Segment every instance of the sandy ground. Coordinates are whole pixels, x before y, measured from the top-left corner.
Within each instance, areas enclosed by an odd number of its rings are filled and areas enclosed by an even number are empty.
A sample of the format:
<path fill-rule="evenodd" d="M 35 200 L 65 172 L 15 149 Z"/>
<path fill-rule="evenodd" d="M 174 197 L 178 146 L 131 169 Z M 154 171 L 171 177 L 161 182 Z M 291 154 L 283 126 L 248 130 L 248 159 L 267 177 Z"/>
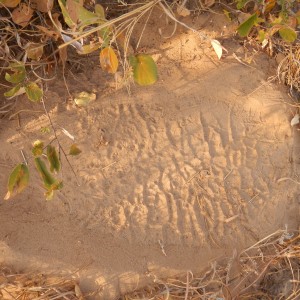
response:
<path fill-rule="evenodd" d="M 89 66 L 86 71 L 69 78 L 71 92 L 97 90 L 97 100 L 86 108 L 78 108 L 66 101 L 67 96 L 63 83 L 57 81 L 50 85 L 46 95 L 49 112 L 58 132 L 61 143 L 67 147 L 73 142 L 61 132 L 61 126 L 76 137 L 76 141 L 83 152 L 80 157 L 71 159 L 80 187 L 67 164 L 63 160 L 65 188 L 51 201 L 45 202 L 37 174 L 32 171 L 30 187 L 23 193 L 8 202 L 0 201 L 0 263 L 9 264 L 20 270 L 52 271 L 77 276 L 84 291 L 97 288 L 99 292 L 92 298 L 112 299 L 119 294 L 132 290 L 150 280 L 189 270 L 198 272 L 220 257 L 231 256 L 233 252 L 253 243 L 280 228 L 297 229 L 299 223 L 298 204 L 299 186 L 288 180 L 276 182 L 285 177 L 296 178 L 299 174 L 299 133 L 293 132 L 289 124 L 294 110 L 284 102 L 290 101 L 285 90 L 267 79 L 274 72 L 274 63 L 262 54 L 256 55 L 251 66 L 242 65 L 233 56 L 233 52 L 244 58 L 244 50 L 238 43 L 223 41 L 229 52 L 226 58 L 218 62 L 211 49 L 194 34 L 181 30 L 172 39 L 159 41 L 151 32 L 146 32 L 147 40 L 143 43 L 158 62 L 160 77 L 158 84 L 146 88 L 132 87 L 130 97 L 125 90 L 114 91 L 106 85 L 97 65 Z M 31 142 L 38 138 L 49 142 L 54 135 L 41 134 L 40 128 L 49 124 L 44 113 L 25 113 L 21 114 L 21 129 L 16 120 L 1 120 L 0 127 L 1 150 L 0 155 L 0 194 L 5 195 L 7 177 L 12 167 L 21 160 L 20 148 L 29 156 Z M 213 36 L 213 30 L 223 30 L 224 19 L 214 22 L 209 31 Z M 203 15 L 193 23 L 199 29 L 211 16 Z M 172 31 L 172 25 L 164 25 L 165 34 Z"/>

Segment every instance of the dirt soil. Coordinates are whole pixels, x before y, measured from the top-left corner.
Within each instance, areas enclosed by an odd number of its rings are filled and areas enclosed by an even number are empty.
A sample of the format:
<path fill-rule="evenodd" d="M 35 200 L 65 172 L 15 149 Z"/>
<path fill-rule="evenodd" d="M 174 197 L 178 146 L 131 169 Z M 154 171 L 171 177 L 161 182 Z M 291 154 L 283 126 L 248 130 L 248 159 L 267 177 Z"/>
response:
<path fill-rule="evenodd" d="M 291 129 L 290 122 L 294 112 L 285 88 L 267 79 L 276 72 L 275 63 L 262 53 L 249 52 L 230 36 L 232 30 L 223 16 L 203 14 L 193 19 L 183 19 L 191 25 L 222 41 L 229 52 L 220 62 L 208 43 L 195 34 L 182 28 L 170 39 L 163 39 L 158 33 L 159 27 L 166 36 L 173 31 L 173 23 L 166 24 L 165 17 L 150 21 L 141 44 L 158 62 L 159 80 L 154 86 L 144 88 L 132 86 L 130 97 L 125 88 L 115 91 L 112 87 L 113 78 L 102 73 L 98 61 L 85 66 L 84 72 L 74 72 L 68 79 L 70 93 L 96 90 L 97 99 L 86 108 L 77 108 L 69 99 L 62 80 L 52 81 L 46 94 L 46 104 L 60 140 L 67 149 L 73 142 L 61 132 L 63 127 L 74 136 L 83 154 L 70 160 L 78 179 L 73 176 L 68 164 L 63 160 L 64 189 L 51 201 L 45 201 L 38 174 L 32 171 L 30 185 L 26 191 L 9 201 L 0 201 L 0 263 L 12 265 L 19 270 L 72 274 L 79 278 L 83 291 L 99 290 L 92 299 L 111 299 L 141 286 L 157 277 L 164 277 L 189 270 L 199 272 L 221 257 L 230 257 L 235 249 L 239 251 L 280 228 L 297 229 L 299 225 L 299 186 L 290 180 L 277 181 L 282 178 L 297 178 L 300 172 L 299 133 Z M 31 143 L 36 139 L 51 140 L 54 134 L 42 134 L 40 128 L 50 124 L 41 106 L 31 106 L 26 99 L 19 99 L 27 111 L 20 113 L 21 128 L 16 118 L 0 121 L 1 150 L 0 155 L 0 195 L 5 196 L 7 179 L 12 167 L 22 160 L 20 149 L 29 157 Z M 243 59 L 253 54 L 252 64 L 246 66 L 233 57 Z"/>

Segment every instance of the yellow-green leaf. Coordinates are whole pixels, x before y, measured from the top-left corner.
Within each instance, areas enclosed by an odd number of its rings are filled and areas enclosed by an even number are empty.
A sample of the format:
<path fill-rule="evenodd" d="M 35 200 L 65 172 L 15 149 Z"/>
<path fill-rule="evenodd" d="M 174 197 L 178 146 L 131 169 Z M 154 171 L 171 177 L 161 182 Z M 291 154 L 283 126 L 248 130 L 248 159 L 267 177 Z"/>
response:
<path fill-rule="evenodd" d="M 35 157 L 40 156 L 43 154 L 44 144 L 42 141 L 38 140 L 36 140 L 33 144 L 32 153 Z"/>
<path fill-rule="evenodd" d="M 287 26 L 285 26 L 279 29 L 279 34 L 284 41 L 292 43 L 293 42 L 297 39 L 297 35 L 296 31 L 291 28 Z"/>
<path fill-rule="evenodd" d="M 63 187 L 63 182 L 61 181 L 56 181 L 51 187 L 52 190 L 61 190 Z"/>
<path fill-rule="evenodd" d="M 54 146 L 50 145 L 48 145 L 47 148 L 47 157 L 50 164 L 50 171 L 53 172 L 59 172 L 60 168 L 60 161 L 56 150 Z"/>
<path fill-rule="evenodd" d="M 7 200 L 16 194 L 21 192 L 28 184 L 29 178 L 29 172 L 28 167 L 24 164 L 18 164 L 11 173 L 9 177 L 7 188 L 8 188 L 8 191 L 4 199 L 5 200 Z"/>
<path fill-rule="evenodd" d="M 44 134 L 47 134 L 51 132 L 51 129 L 48 127 L 46 126 L 44 127 L 45 126 L 41 127 L 40 132 Z"/>
<path fill-rule="evenodd" d="M 94 8 L 95 12 L 98 17 L 100 17 L 100 19 L 105 20 L 105 11 L 102 5 L 98 4 L 96 4 Z"/>
<path fill-rule="evenodd" d="M 6 73 L 5 76 L 5 80 L 11 83 L 17 84 L 24 80 L 26 76 L 26 71 L 24 65 L 21 63 L 12 63 L 14 64 L 10 64 L 10 68 L 13 72 L 12 74 Z"/>
<path fill-rule="evenodd" d="M 263 43 L 262 42 L 266 39 L 266 32 L 263 30 L 259 30 L 258 34 L 258 38 L 259 42 Z"/>
<path fill-rule="evenodd" d="M 54 191 L 57 190 L 58 190 L 62 189 L 63 185 L 62 181 L 56 181 L 46 192 L 46 194 L 45 192 L 46 200 L 52 200 L 52 199 L 54 195 Z"/>
<path fill-rule="evenodd" d="M 89 93 L 84 91 L 76 94 L 75 93 L 74 101 L 77 106 L 82 107 L 87 106 L 90 102 L 95 100 L 96 98 L 96 94 L 92 92 L 93 93 Z"/>
<path fill-rule="evenodd" d="M 83 45 L 80 50 L 77 50 L 78 53 L 82 55 L 85 54 L 89 54 L 99 49 L 102 45 L 100 42 L 94 42 L 96 43 L 92 43 L 85 45 Z"/>
<path fill-rule="evenodd" d="M 85 26 L 86 26 L 97 23 L 103 20 L 100 20 L 99 16 L 95 14 L 94 13 L 89 11 L 83 7 L 79 6 L 78 9 L 78 16 L 80 23 L 81 28 Z"/>
<path fill-rule="evenodd" d="M 105 47 L 107 48 L 102 49 L 100 53 L 100 62 L 101 68 L 109 73 L 114 73 L 117 71 L 118 67 L 118 60 L 117 56 L 114 51 L 113 48 L 109 47 Z"/>
<path fill-rule="evenodd" d="M 75 26 L 76 25 L 71 18 L 65 6 L 65 1 L 61 0 L 58 0 L 59 5 L 61 9 L 61 11 L 63 15 L 64 20 L 69 27 L 71 28 Z"/>
<path fill-rule="evenodd" d="M 74 144 L 72 145 L 71 146 L 69 151 L 69 155 L 75 156 L 80 154 L 82 151 L 78 148 L 76 144 Z"/>
<path fill-rule="evenodd" d="M 54 195 L 54 190 L 52 189 L 50 189 L 46 191 L 45 194 L 46 200 L 52 200 Z"/>
<path fill-rule="evenodd" d="M 12 97 L 20 90 L 21 86 L 20 84 L 18 85 L 17 85 L 12 88 L 6 92 L 4 94 L 5 97 Z"/>
<path fill-rule="evenodd" d="M 231 15 L 229 11 L 225 9 L 223 9 L 223 12 L 226 17 L 229 21 L 232 21 Z"/>
<path fill-rule="evenodd" d="M 238 10 L 242 9 L 247 3 L 249 0 L 238 0 L 237 2 L 237 6 L 236 6 Z"/>
<path fill-rule="evenodd" d="M 40 157 L 37 157 L 33 160 L 35 161 L 35 165 L 43 181 L 44 185 L 47 190 L 50 190 L 52 185 L 53 185 L 57 182 L 52 176 L 48 170 L 44 162 Z"/>
<path fill-rule="evenodd" d="M 29 82 L 25 87 L 25 91 L 27 96 L 31 101 L 36 102 L 40 101 L 43 95 L 43 92 L 36 83 L 33 82 Z"/>
<path fill-rule="evenodd" d="M 98 34 L 102 40 L 103 41 L 102 46 L 103 47 L 108 47 L 111 39 L 112 39 L 113 35 L 113 30 L 111 26 L 106 26 L 108 27 L 105 27 L 98 31 Z"/>
<path fill-rule="evenodd" d="M 255 13 L 252 15 L 245 21 L 241 24 L 240 25 L 237 30 L 240 36 L 242 37 L 246 37 L 250 32 L 253 26 L 257 23 L 258 19 L 258 15 Z"/>
<path fill-rule="evenodd" d="M 139 54 L 135 56 L 131 56 L 129 59 L 131 65 L 133 69 L 133 76 L 136 83 L 143 86 L 154 84 L 157 81 L 158 77 L 157 67 L 156 64 L 151 56 L 144 54 Z"/>

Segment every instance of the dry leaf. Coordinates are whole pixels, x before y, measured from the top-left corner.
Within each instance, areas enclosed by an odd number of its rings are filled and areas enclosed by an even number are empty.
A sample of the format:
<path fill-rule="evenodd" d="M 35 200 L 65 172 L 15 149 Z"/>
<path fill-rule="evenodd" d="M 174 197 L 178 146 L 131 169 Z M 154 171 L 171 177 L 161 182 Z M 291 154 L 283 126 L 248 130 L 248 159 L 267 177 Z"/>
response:
<path fill-rule="evenodd" d="M 37 28 L 47 36 L 54 39 L 55 40 L 57 40 L 58 39 L 60 35 L 59 36 L 58 32 L 48 29 L 45 27 L 39 25 L 35 25 Z"/>
<path fill-rule="evenodd" d="M 75 23 L 77 23 L 79 19 L 79 12 L 78 7 L 83 7 L 83 0 L 76 1 L 72 0 L 67 0 L 66 3 L 66 8 L 72 21 Z"/>
<path fill-rule="evenodd" d="M 62 64 L 62 65 L 64 68 L 67 60 L 67 47 L 62 47 L 64 48 L 59 48 L 58 51 L 59 55 L 59 59 Z"/>
<path fill-rule="evenodd" d="M 31 19 L 33 14 L 33 10 L 26 4 L 24 3 L 22 3 L 18 6 L 20 7 L 15 8 L 12 13 L 12 18 L 13 22 L 23 27 L 25 27 L 29 23 Z"/>
<path fill-rule="evenodd" d="M 300 115 L 298 114 L 296 114 L 291 121 L 291 126 L 295 126 L 295 125 L 299 124 L 300 120 Z"/>
<path fill-rule="evenodd" d="M 78 284 L 75 284 L 74 290 L 75 290 L 76 297 L 80 300 L 83 300 L 84 298 L 82 293 Z"/>
<path fill-rule="evenodd" d="M 15 7 L 19 4 L 21 0 L 1 0 L 0 4 L 0 8 L 3 4 L 6 7 L 10 8 L 14 8 Z"/>
<path fill-rule="evenodd" d="M 214 5 L 215 4 L 215 0 L 204 0 L 203 6 L 206 8 L 208 8 Z"/>
<path fill-rule="evenodd" d="M 43 54 L 43 52 L 44 44 L 34 43 L 30 42 L 26 44 L 25 48 L 27 55 L 27 57 L 33 60 L 39 61 L 41 58 Z"/>
<path fill-rule="evenodd" d="M 177 7 L 177 11 L 178 15 L 185 17 L 189 16 L 190 14 L 190 10 L 189 10 L 184 6 L 180 5 Z"/>
<path fill-rule="evenodd" d="M 223 48 L 219 41 L 218 41 L 214 39 L 212 39 L 211 42 L 211 44 L 219 59 L 221 59 L 223 52 Z"/>
<path fill-rule="evenodd" d="M 68 132 L 65 128 L 61 128 L 63 133 L 72 140 L 75 141 L 75 137 Z"/>
<path fill-rule="evenodd" d="M 54 0 L 31 0 L 31 6 L 32 8 L 37 10 L 41 12 L 48 12 L 52 10 L 53 6 L 53 4 Z"/>

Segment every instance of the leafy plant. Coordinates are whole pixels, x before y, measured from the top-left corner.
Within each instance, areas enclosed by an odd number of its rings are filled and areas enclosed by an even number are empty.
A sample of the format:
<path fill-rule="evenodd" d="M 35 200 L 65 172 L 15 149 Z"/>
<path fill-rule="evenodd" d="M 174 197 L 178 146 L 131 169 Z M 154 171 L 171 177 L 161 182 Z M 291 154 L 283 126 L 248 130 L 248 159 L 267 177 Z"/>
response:
<path fill-rule="evenodd" d="M 13 73 L 6 73 L 5 76 L 5 80 L 9 82 L 10 83 L 15 84 L 10 90 L 3 94 L 5 96 L 9 98 L 25 93 L 26 93 L 28 99 L 34 102 L 36 102 L 40 101 L 43 95 L 43 92 L 37 84 L 37 83 L 30 81 L 27 80 L 26 75 L 26 70 L 24 65 L 20 62 L 18 62 L 10 64 L 10 69 Z"/>
<path fill-rule="evenodd" d="M 44 189 L 46 190 L 45 195 L 47 200 L 52 199 L 55 191 L 62 189 L 63 185 L 63 181 L 53 175 L 59 173 L 61 166 L 60 159 L 58 153 L 57 148 L 50 144 L 45 147 L 43 141 L 38 140 L 33 143 L 32 152 L 35 167 L 41 178 Z M 30 172 L 27 163 L 21 163 L 16 166 L 11 173 L 8 180 L 7 189 L 8 191 L 4 199 L 8 200 L 17 194 L 23 191 L 27 186 L 29 182 L 29 176 Z M 81 150 L 77 147 L 76 143 L 70 146 L 69 155 L 74 156 L 80 154 Z"/>
<path fill-rule="evenodd" d="M 25 93 L 31 101 L 36 102 L 41 99 L 43 92 L 35 81 L 31 82 L 24 66 L 30 65 L 33 71 L 29 75 L 37 74 L 35 70 L 52 66 L 49 62 L 49 56 L 58 55 L 60 62 L 64 65 L 68 58 L 66 47 L 73 46 L 79 55 L 84 55 L 99 51 L 101 69 L 114 75 L 121 64 L 126 74 L 128 74 L 126 68 L 130 68 L 128 51 L 131 32 L 137 21 L 156 4 L 156 0 L 129 13 L 111 20 L 106 19 L 105 10 L 99 3 L 89 9 L 85 8 L 83 0 L 60 0 L 56 2 L 52 0 L 33 0 L 28 2 L 24 0 L 0 0 L 0 7 L 7 9 L 7 18 L 0 19 L 0 27 L 10 28 L 13 21 L 16 30 L 17 36 L 14 35 L 14 27 L 8 32 L 4 41 L 8 54 L 7 60 L 12 73 L 7 73 L 5 79 L 13 85 L 4 95 L 9 98 Z M 143 70 L 137 69 L 132 70 L 133 78 L 140 85 L 140 81 L 135 78 L 142 76 L 144 71 L 150 74 L 154 71 L 152 60 L 151 66 L 147 64 L 143 66 Z M 10 51 L 11 46 L 17 48 L 19 53 Z M 157 77 L 156 67 L 153 77 Z M 151 80 L 152 84 L 157 80 Z M 39 41 L 35 38 L 39 36 Z M 39 76 L 39 80 L 44 76 Z"/>
<path fill-rule="evenodd" d="M 296 28 L 300 21 L 299 17 L 300 13 L 299 10 L 296 14 L 293 9 L 293 2 L 286 0 L 280 0 L 276 2 L 275 0 L 268 0 L 264 1 L 258 0 L 236 0 L 238 10 L 247 11 L 247 5 L 253 7 L 252 10 L 253 14 L 247 18 L 244 22 L 241 23 L 237 30 L 241 37 L 245 37 L 247 36 L 257 28 L 256 34 L 260 42 L 264 44 L 276 34 L 282 38 L 287 43 L 293 43 L 297 38 Z"/>

